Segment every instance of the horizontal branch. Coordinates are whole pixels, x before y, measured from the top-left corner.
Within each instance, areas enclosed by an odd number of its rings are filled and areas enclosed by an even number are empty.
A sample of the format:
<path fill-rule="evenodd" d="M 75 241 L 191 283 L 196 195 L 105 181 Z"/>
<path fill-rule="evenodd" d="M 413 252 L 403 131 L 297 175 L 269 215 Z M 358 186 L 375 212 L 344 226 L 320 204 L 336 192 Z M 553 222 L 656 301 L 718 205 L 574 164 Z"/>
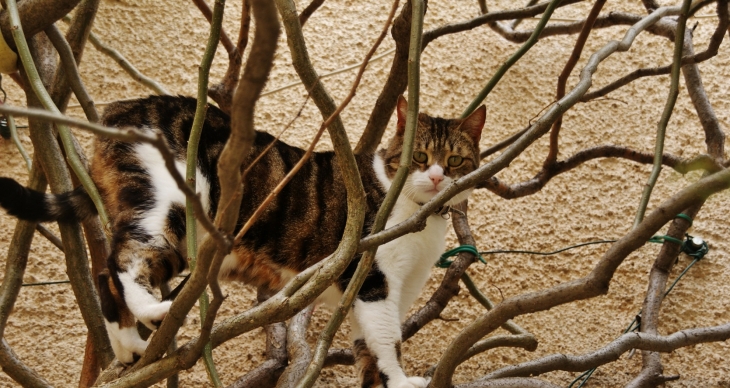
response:
<path fill-rule="evenodd" d="M 507 184 L 493 176 L 478 185 L 477 188 L 485 188 L 505 199 L 514 199 L 534 194 L 543 188 L 552 178 L 575 168 L 588 161 L 600 158 L 621 158 L 644 164 L 651 164 L 653 160 L 653 154 L 633 150 L 624 146 L 604 145 L 583 150 L 563 161 L 557 162 L 553 165 L 542 169 L 536 176 L 529 180 L 512 185 Z M 663 154 L 663 164 L 676 169 L 680 168 L 686 173 L 688 166 L 684 160 L 671 154 Z"/>
<path fill-rule="evenodd" d="M 455 386 L 455 388 L 559 388 L 559 386 L 545 381 L 534 378 L 518 377 L 520 378 L 506 378 L 473 382 Z"/>
<path fill-rule="evenodd" d="M 682 330 L 667 336 L 656 335 L 637 332 L 624 334 L 604 347 L 593 352 L 578 356 L 559 354 L 555 354 L 520 364 L 503 368 L 493 372 L 483 377 L 484 380 L 507 377 L 537 375 L 557 370 L 577 372 L 586 370 L 615 361 L 624 353 L 632 349 L 647 350 L 668 353 L 680 348 L 708 342 L 718 342 L 725 341 L 730 338 L 730 323 L 717 326 Z"/>
<path fill-rule="evenodd" d="M 536 16 L 545 12 L 550 2 L 543 3 L 518 9 L 493 12 L 486 13 L 467 21 L 443 26 L 424 32 L 423 37 L 423 49 L 432 41 L 444 35 L 467 31 L 483 25 L 503 20 L 507 20 L 522 19 Z M 562 7 L 582 1 L 583 0 L 568 0 L 563 2 L 557 7 Z M 524 40 L 529 39 L 529 35 Z"/>

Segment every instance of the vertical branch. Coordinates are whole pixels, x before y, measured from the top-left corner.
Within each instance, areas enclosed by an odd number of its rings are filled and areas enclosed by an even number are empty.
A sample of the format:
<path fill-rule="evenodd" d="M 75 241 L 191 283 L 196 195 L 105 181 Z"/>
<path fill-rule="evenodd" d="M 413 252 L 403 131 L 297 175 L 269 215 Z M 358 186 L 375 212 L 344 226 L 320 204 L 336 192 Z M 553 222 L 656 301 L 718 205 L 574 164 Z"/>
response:
<path fill-rule="evenodd" d="M 99 123 L 99 115 L 95 108 L 93 100 L 90 97 L 81 79 L 71 47 L 57 27 L 53 25 L 45 29 L 45 33 L 59 54 L 62 67 L 58 69 L 63 69 L 65 73 L 58 76 L 57 81 L 63 84 L 53 89 L 60 90 L 64 90 L 66 85 L 70 87 L 80 104 L 87 118 L 90 122 Z M 70 94 L 61 92 L 67 96 Z M 67 102 L 67 97 L 63 99 Z"/>
<path fill-rule="evenodd" d="M 355 154 L 365 154 L 374 152 L 379 145 L 388 123 L 395 109 L 398 97 L 405 91 L 408 83 L 407 64 L 410 37 L 411 21 L 411 1 L 407 0 L 399 15 L 395 20 L 391 31 L 396 47 L 395 52 L 388 77 L 377 99 L 362 135 L 355 149 Z"/>
<path fill-rule="evenodd" d="M 33 59 L 30 54 L 25 43 L 25 37 L 21 28 L 15 0 L 7 0 L 8 12 L 10 16 L 13 27 L 13 37 L 18 48 L 20 56 L 25 72 L 27 72 L 29 84 L 42 105 L 47 109 L 55 113 L 61 113 L 48 94 L 45 87 L 41 81 Z M 67 156 L 68 162 L 72 167 L 76 175 L 82 183 L 86 191 L 92 199 L 104 224 L 108 224 L 108 218 L 99 194 L 93 182 L 78 157 L 73 145 L 72 135 L 68 126 L 59 124 L 58 128 Z"/>
<path fill-rule="evenodd" d="M 682 6 L 680 15 L 677 21 L 677 26 L 675 34 L 675 40 L 674 57 L 671 74 L 671 80 L 669 93 L 665 107 L 657 127 L 657 137 L 656 141 L 653 168 L 643 192 L 640 201 L 635 218 L 633 227 L 637 227 L 643 218 L 654 186 L 662 169 L 662 160 L 666 128 L 674 108 L 678 94 L 679 82 L 679 76 L 684 42 L 687 17 L 691 3 L 691 0 L 684 0 Z"/>
<path fill-rule="evenodd" d="M 219 107 L 225 112 L 230 115 L 232 101 L 234 92 L 239 79 L 242 62 L 242 56 L 247 45 L 250 26 L 250 5 L 249 0 L 242 0 L 241 22 L 237 44 L 229 53 L 229 63 L 225 74 L 221 82 L 210 87 L 208 91 L 208 96 L 218 103 Z"/>
<path fill-rule="evenodd" d="M 311 319 L 314 309 L 311 305 L 292 317 L 288 327 L 286 344 L 289 364 L 280 377 L 275 388 L 286 388 L 293 387 L 303 376 L 312 358 L 312 354 L 306 339 L 306 331 Z"/>
<path fill-rule="evenodd" d="M 186 181 L 193 191 L 197 190 L 196 178 L 198 162 L 198 151 L 200 138 L 208 107 L 207 100 L 209 73 L 222 33 L 222 24 L 225 1 L 215 1 L 213 14 L 209 17 L 210 27 L 210 32 L 205 51 L 199 69 L 196 112 L 194 118 L 187 145 Z M 186 199 L 186 240 L 188 259 L 191 271 L 194 271 L 197 263 L 197 238 L 196 217 L 193 204 L 190 199 Z M 209 342 L 203 349 L 203 358 L 209 379 L 214 387 L 222 386 L 221 382 L 216 369 L 212 354 L 212 347 Z M 209 306 L 208 293 L 204 290 L 199 298 L 199 309 L 202 326 Z M 207 8 L 206 4 L 201 1 L 193 1 L 200 7 L 199 2 Z M 198 217 L 206 217 L 206 214 L 198 214 Z"/>
<path fill-rule="evenodd" d="M 556 101 L 564 97 L 568 77 L 574 68 L 580 58 L 583 49 L 594 24 L 606 1 L 607 0 L 597 0 L 594 4 L 577 39 L 570 57 L 558 78 L 558 82 L 556 94 Z M 559 138 L 559 134 L 562 124 L 562 116 L 561 114 L 553 124 L 551 131 L 549 152 L 542 169 L 547 169 L 554 165 L 557 160 L 559 146 L 558 142 Z"/>
<path fill-rule="evenodd" d="M 423 15 L 425 11 L 425 4 L 420 0 L 412 0 L 413 18 L 409 57 L 409 97 L 412 101 L 408 107 L 406 126 L 399 168 L 375 218 L 371 233 L 377 233 L 383 229 L 394 205 L 403 187 L 411 165 L 413 146 L 413 141 L 417 124 L 420 73 L 420 62 Z M 337 330 L 350 310 L 355 298 L 372 266 L 377 248 L 375 247 L 364 253 L 338 304 L 326 328 L 320 335 L 315 348 L 315 353 L 302 379 L 296 387 L 307 388 L 313 385 L 320 373 Z M 382 41 L 398 6 L 398 0 L 395 0 L 385 26 L 375 44 L 364 61 L 350 94 L 335 113 L 343 108 L 344 103 L 348 102 L 354 95 L 356 87 L 369 59 Z"/>
<path fill-rule="evenodd" d="M 13 237 L 9 245 L 6 261 L 3 281 L 0 287 L 0 337 L 2 341 L 0 348 L 0 365 L 3 371 L 9 375 L 15 381 L 24 386 L 50 386 L 38 374 L 21 362 L 4 339 L 6 326 L 21 288 L 36 223 L 18 220 Z M 43 192 L 48 184 L 39 163 L 35 163 L 35 167 L 31 170 L 30 175 L 29 188 Z"/>
<path fill-rule="evenodd" d="M 717 161 L 722 161 L 724 157 L 724 150 L 725 134 L 706 95 L 697 63 L 688 63 L 681 68 L 689 96 L 696 110 L 705 133 L 705 138 L 708 154 Z M 677 244 L 665 241 L 649 274 L 649 285 L 642 308 L 641 332 L 657 335 L 659 311 L 664 297 L 668 276 L 681 247 Z M 657 352 L 647 351 L 642 351 L 642 372 L 628 385 L 639 386 L 663 382 L 661 358 Z M 691 223 L 681 218 L 675 218 L 668 231 L 667 235 L 681 240 Z M 691 31 L 686 31 L 684 42 L 684 56 L 694 56 L 694 49 Z M 727 18 L 728 8 L 728 0 L 718 1 L 717 12 L 721 20 Z M 703 202 L 699 202 L 682 212 L 694 219 L 702 206 Z"/>
<path fill-rule="evenodd" d="M 111 348 L 104 324 L 98 299 L 89 270 L 85 247 L 78 223 L 59 223 L 61 231 L 69 277 L 85 323 L 93 337 L 94 346 L 103 366 L 111 361 Z M 36 151 L 40 153 L 40 159 L 53 191 L 57 193 L 71 191 L 70 178 L 51 128 L 47 125 L 43 126 L 39 125 L 36 130 L 30 132 Z M 47 109 L 59 113 L 45 88 L 21 29 L 15 0 L 7 0 L 7 6 L 13 28 L 13 36 L 20 55 L 27 82 L 34 90 L 26 90 L 29 106 L 37 106 L 42 103 Z M 77 175 L 83 181 L 90 196 L 95 197 L 95 203 L 101 201 L 94 185 L 80 161 L 73 147 L 73 141 L 68 126 L 59 125 L 59 130 L 64 140 L 68 159 L 75 168 Z M 50 76 L 51 70 L 48 65 L 52 62 L 45 61 L 43 69 L 46 77 Z M 103 215 L 103 204 L 98 207 Z M 43 53 L 45 60 L 50 53 Z"/>
<path fill-rule="evenodd" d="M 222 44 L 229 55 L 233 53 L 236 48 L 233 44 L 231 40 L 228 36 L 224 29 L 221 27 L 219 31 L 218 39 L 213 43 L 217 46 L 218 40 Z M 193 2 L 198 8 L 209 23 L 213 24 L 215 19 L 214 15 L 215 11 L 212 11 L 208 5 L 204 0 L 192 0 Z M 214 9 L 218 4 L 218 2 L 215 2 Z"/>

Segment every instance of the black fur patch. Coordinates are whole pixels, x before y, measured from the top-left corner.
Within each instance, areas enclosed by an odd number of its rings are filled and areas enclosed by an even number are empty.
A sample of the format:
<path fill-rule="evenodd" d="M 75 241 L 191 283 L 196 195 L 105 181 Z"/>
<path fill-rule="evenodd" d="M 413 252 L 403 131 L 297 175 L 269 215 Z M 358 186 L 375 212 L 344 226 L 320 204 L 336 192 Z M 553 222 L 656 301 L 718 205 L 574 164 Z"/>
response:
<path fill-rule="evenodd" d="M 378 267 L 377 263 L 374 263 L 370 271 L 366 277 L 360 290 L 357 295 L 358 299 L 367 302 L 373 302 L 386 299 L 388 294 L 388 289 L 387 280 L 383 272 Z M 361 254 L 358 254 L 352 261 L 340 277 L 338 283 L 340 290 L 344 291 L 352 278 L 359 263 L 361 258 Z"/>
<path fill-rule="evenodd" d="M 108 322 L 115 322 L 119 323 L 120 319 L 119 310 L 113 295 L 109 287 L 109 275 L 106 271 L 98 274 L 99 291 L 102 313 L 105 318 Z"/>

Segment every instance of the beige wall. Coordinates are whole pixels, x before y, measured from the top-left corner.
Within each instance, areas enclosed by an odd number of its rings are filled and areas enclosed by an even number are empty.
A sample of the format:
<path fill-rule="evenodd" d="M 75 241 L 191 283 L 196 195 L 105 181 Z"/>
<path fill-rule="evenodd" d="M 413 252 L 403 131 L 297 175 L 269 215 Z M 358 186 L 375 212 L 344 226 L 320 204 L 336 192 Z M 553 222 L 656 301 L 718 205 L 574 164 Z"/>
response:
<path fill-rule="evenodd" d="M 508 202 L 482 189 L 471 197 L 470 220 L 479 249 L 553 250 L 585 241 L 618 238 L 630 230 L 641 192 L 651 167 L 621 160 L 593 160 L 552 180 L 540 193 Z M 466 381 L 502 366 L 558 352 L 576 354 L 594 350 L 618 336 L 641 308 L 647 276 L 660 245 L 648 244 L 630 256 L 618 270 L 607 295 L 515 319 L 517 323 L 537 336 L 541 344 L 534 353 L 505 348 L 476 357 L 457 370 L 456 381 Z M 183 1 L 103 1 L 95 26 L 98 36 L 121 52 L 145 74 L 161 82 L 174 94 L 195 95 L 199 64 L 208 31 L 207 23 L 191 3 Z M 23 288 L 5 338 L 22 359 L 57 386 L 71 386 L 77 380 L 86 333 L 68 285 Z M 422 56 L 420 107 L 429 113 L 445 117 L 458 115 L 504 61 L 519 47 L 483 26 L 467 33 L 442 38 L 429 45 Z M 656 126 L 668 93 L 669 76 L 636 81 L 604 99 L 578 105 L 566 115 L 561 136 L 560 159 L 594 145 L 618 144 L 653 153 Z M 722 324 L 730 321 L 727 306 L 730 250 L 728 225 L 729 193 L 712 196 L 698 216 L 690 232 L 709 241 L 711 253 L 689 272 L 665 302 L 659 330 L 664 334 L 691 327 Z M 553 101 L 556 79 L 573 48 L 575 36 L 546 38 L 515 65 L 486 100 L 489 115 L 481 146 L 486 147 L 523 128 Z M 304 28 L 314 66 L 321 75 L 359 62 L 382 27 L 390 2 L 328 0 Z M 481 288 L 493 301 L 548 287 L 587 275 L 609 246 L 598 244 L 547 257 L 512 254 L 487 256 L 488 265 L 475 264 L 469 271 Z M 455 333 L 484 311 L 463 291 L 442 314 L 457 321 L 435 321 L 404 345 L 404 364 L 410 373 L 421 374 L 433 364 Z M 670 387 L 723 386 L 730 385 L 727 342 L 685 348 L 663 356 L 666 374 L 683 376 Z M 113 61 L 88 47 L 80 70 L 96 103 L 148 95 L 149 91 L 132 81 Z M 643 33 L 629 52 L 614 55 L 600 66 L 593 83 L 597 88 L 637 68 L 669 64 L 673 45 L 670 41 Z M 689 158 L 704 152 L 703 132 L 686 91 L 682 90 L 667 132 L 666 152 Z M 388 57 L 371 64 L 354 100 L 342 116 L 353 144 L 357 141 L 390 66 Z M 260 329 L 216 349 L 214 355 L 227 385 L 263 359 Z M 257 107 L 257 129 L 278 132 L 296 113 L 304 100 L 305 90 L 298 86 L 262 97 Z M 730 122 L 728 52 L 700 65 L 706 88 L 723 128 Z M 65 279 L 62 254 L 40 237 L 35 240 L 25 281 Z M 424 30 L 478 15 L 477 1 L 431 1 Z M 511 184 L 530 178 L 539 170 L 547 150 L 547 139 L 541 139 L 497 176 Z M 592 386 L 624 386 L 642 367 L 639 354 L 597 370 Z M 284 138 L 294 144 L 305 145 L 322 120 L 311 100 Z M 684 186 L 700 179 L 700 172 L 683 176 L 665 168 L 651 200 L 650 210 Z M 283 36 L 267 91 L 298 81 Z M 617 27 L 594 32 L 568 84 L 572 88 L 587 56 L 612 39 L 621 39 L 627 27 Z M 24 167 L 12 143 L 0 139 L 0 172 L 25 180 Z M 221 314 L 229 316 L 252 304 L 251 291 L 240 285 L 227 285 L 229 296 Z M 336 101 L 348 93 L 355 72 L 349 71 L 323 80 Z M 351 367 L 325 371 L 321 386 L 352 386 L 355 374 Z M 697 50 L 705 49 L 717 18 L 700 18 L 694 34 Z M 235 38 L 241 4 L 227 3 L 226 31 Z M 3 214 L 0 241 L 1 261 L 11 239 L 14 221 Z M 184 386 L 198 386 L 207 380 L 201 365 L 183 374 Z M 586 14 L 591 4 L 579 4 L 555 13 L 557 18 L 574 19 Z M 605 9 L 644 13 L 639 1 L 609 2 Z M 221 46 L 210 79 L 218 81 L 225 70 L 226 55 Z M 555 371 L 546 378 L 565 387 L 575 374 Z M 11 104 L 23 104 L 23 94 L 4 79 Z M 182 341 L 193 334 L 199 319 L 192 312 Z M 510 1 L 489 1 L 492 11 L 515 6 Z M 682 256 L 669 278 L 673 279 L 690 261 Z M 436 270 L 427 290 L 433 291 L 441 277 L 441 270 Z M 317 326 L 325 323 L 328 315 L 320 312 L 315 319 Z M 339 336 L 336 346 L 348 346 L 345 334 Z M 0 374 L 0 387 L 12 383 L 7 376 Z M 390 37 L 377 52 L 394 47 Z M 81 110 L 73 106 L 68 113 L 79 117 Z M 712 5 L 699 14 L 714 14 Z M 31 147 L 26 132 L 22 132 L 26 147 Z M 325 138 L 319 149 L 331 147 Z M 451 236 L 446 246 L 457 245 Z M 522 27 L 536 24 L 530 19 Z"/>

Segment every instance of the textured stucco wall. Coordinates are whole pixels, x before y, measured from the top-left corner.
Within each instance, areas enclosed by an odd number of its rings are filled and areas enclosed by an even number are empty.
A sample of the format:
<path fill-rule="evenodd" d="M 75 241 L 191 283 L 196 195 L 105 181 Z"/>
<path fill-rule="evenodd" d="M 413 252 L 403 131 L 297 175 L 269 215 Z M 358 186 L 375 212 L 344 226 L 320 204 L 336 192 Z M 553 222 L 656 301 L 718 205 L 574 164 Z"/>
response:
<path fill-rule="evenodd" d="M 550 251 L 580 242 L 620 237 L 630 229 L 650 167 L 621 160 L 594 160 L 552 180 L 539 194 L 507 201 L 481 189 L 470 200 L 470 222 L 480 250 L 509 249 Z M 516 322 L 536 335 L 541 344 L 534 353 L 504 348 L 475 357 L 457 370 L 456 382 L 466 381 L 505 365 L 555 353 L 579 354 L 593 350 L 617 337 L 639 311 L 646 289 L 646 278 L 660 245 L 647 244 L 620 265 L 607 295 L 516 318 Z M 165 85 L 174 94 L 194 95 L 200 59 L 208 32 L 208 25 L 192 3 L 174 0 L 103 1 L 94 29 L 100 38 L 120 51 L 144 73 Z M 73 386 L 78 378 L 86 331 L 68 285 L 23 288 L 5 337 L 20 358 L 57 386 Z M 466 33 L 441 38 L 427 46 L 422 58 L 420 105 L 425 112 L 446 117 L 458 115 L 499 67 L 519 46 L 504 40 L 485 26 Z M 652 153 L 656 127 L 667 96 L 669 76 L 638 80 L 603 99 L 578 105 L 565 116 L 561 138 L 560 159 L 594 145 L 617 144 Z M 730 322 L 727 306 L 730 250 L 727 218 L 730 194 L 723 193 L 708 200 L 690 232 L 710 242 L 711 253 L 693 268 L 667 299 L 661 313 L 661 332 L 665 334 L 689 327 L 714 325 Z M 522 129 L 553 101 L 557 77 L 569 55 L 576 36 L 546 38 L 513 67 L 487 99 L 488 118 L 481 145 L 487 147 Z M 359 62 L 382 27 L 390 2 L 361 2 L 350 0 L 328 0 L 303 28 L 315 68 L 322 75 Z M 587 275 L 609 246 L 594 245 L 547 257 L 513 254 L 488 256 L 488 265 L 475 264 L 469 271 L 484 292 L 496 301 Z M 442 316 L 457 319 L 433 322 L 403 346 L 404 364 L 409 373 L 424 374 L 457 331 L 484 311 L 464 290 L 449 306 Z M 727 342 L 681 349 L 663 357 L 666 374 L 683 376 L 670 387 L 730 386 Z M 113 61 L 89 47 L 81 65 L 83 78 L 97 104 L 147 95 L 149 91 L 132 81 Z M 637 68 L 669 64 L 673 45 L 668 40 L 643 33 L 629 52 L 616 54 L 601 64 L 593 82 L 595 89 Z M 682 89 L 667 132 L 666 152 L 688 158 L 704 152 L 703 132 L 687 93 Z M 264 359 L 260 329 L 216 349 L 213 353 L 226 385 Z M 342 116 L 354 146 L 390 67 L 388 57 L 371 64 L 354 99 Z M 264 96 L 257 106 L 257 129 L 279 132 L 304 102 L 305 90 L 298 86 Z M 722 126 L 730 124 L 728 52 L 700 65 L 706 89 Z M 29 282 L 66 278 L 62 254 L 41 237 L 34 241 L 26 277 Z M 478 15 L 477 1 L 430 1 L 424 30 Z M 497 177 L 511 183 L 527 180 L 538 171 L 547 152 L 547 139 L 539 140 Z M 638 354 L 597 370 L 590 386 L 623 386 L 642 368 Z M 283 138 L 292 144 L 307 145 L 322 119 L 311 101 Z M 701 173 L 681 174 L 664 168 L 650 203 L 650 210 L 684 186 L 699 179 Z M 297 81 L 283 35 L 267 91 Z M 627 26 L 595 31 L 567 85 L 572 88 L 588 56 L 611 39 L 621 39 Z M 11 141 L 0 140 L 0 172 L 25 181 L 24 166 Z M 251 290 L 241 285 L 226 285 L 229 296 L 221 313 L 227 317 L 253 304 Z M 319 386 L 353 386 L 355 373 L 350 366 L 326 370 Z M 337 102 L 348 93 L 355 73 L 351 70 L 323 80 Z M 704 49 L 717 19 L 700 18 L 694 34 L 698 52 Z M 4 262 L 15 221 L 2 214 L 3 231 L 0 235 L 0 260 Z M 241 4 L 231 1 L 227 5 L 226 31 L 235 38 Z M 182 374 L 183 386 L 200 386 L 207 381 L 201 364 Z M 590 4 L 578 4 L 556 12 L 556 18 L 572 19 L 587 14 Z M 210 79 L 217 82 L 225 72 L 226 56 L 221 45 Z M 640 2 L 622 1 L 605 7 L 643 14 Z M 567 387 L 575 373 L 557 372 L 546 375 L 550 381 Z M 6 80 L 9 103 L 23 104 L 23 94 Z M 200 320 L 192 312 L 181 341 L 190 337 Z M 514 7 L 510 1 L 489 1 L 492 10 Z M 682 256 L 669 279 L 673 279 L 689 261 Z M 436 269 L 427 291 L 434 291 L 442 275 Z M 317 313 L 314 323 L 320 327 L 326 322 L 327 314 Z M 348 346 L 346 334 L 339 334 L 335 346 Z M 378 53 L 393 48 L 392 40 L 387 38 Z M 0 386 L 14 384 L 6 375 L 0 375 Z M 68 114 L 82 115 L 74 100 Z M 31 146 L 26 132 L 22 132 L 26 148 Z M 318 148 L 330 148 L 326 136 Z M 446 245 L 457 245 L 452 235 Z M 709 7 L 700 14 L 714 13 Z M 535 25 L 529 19 L 522 26 Z"/>

